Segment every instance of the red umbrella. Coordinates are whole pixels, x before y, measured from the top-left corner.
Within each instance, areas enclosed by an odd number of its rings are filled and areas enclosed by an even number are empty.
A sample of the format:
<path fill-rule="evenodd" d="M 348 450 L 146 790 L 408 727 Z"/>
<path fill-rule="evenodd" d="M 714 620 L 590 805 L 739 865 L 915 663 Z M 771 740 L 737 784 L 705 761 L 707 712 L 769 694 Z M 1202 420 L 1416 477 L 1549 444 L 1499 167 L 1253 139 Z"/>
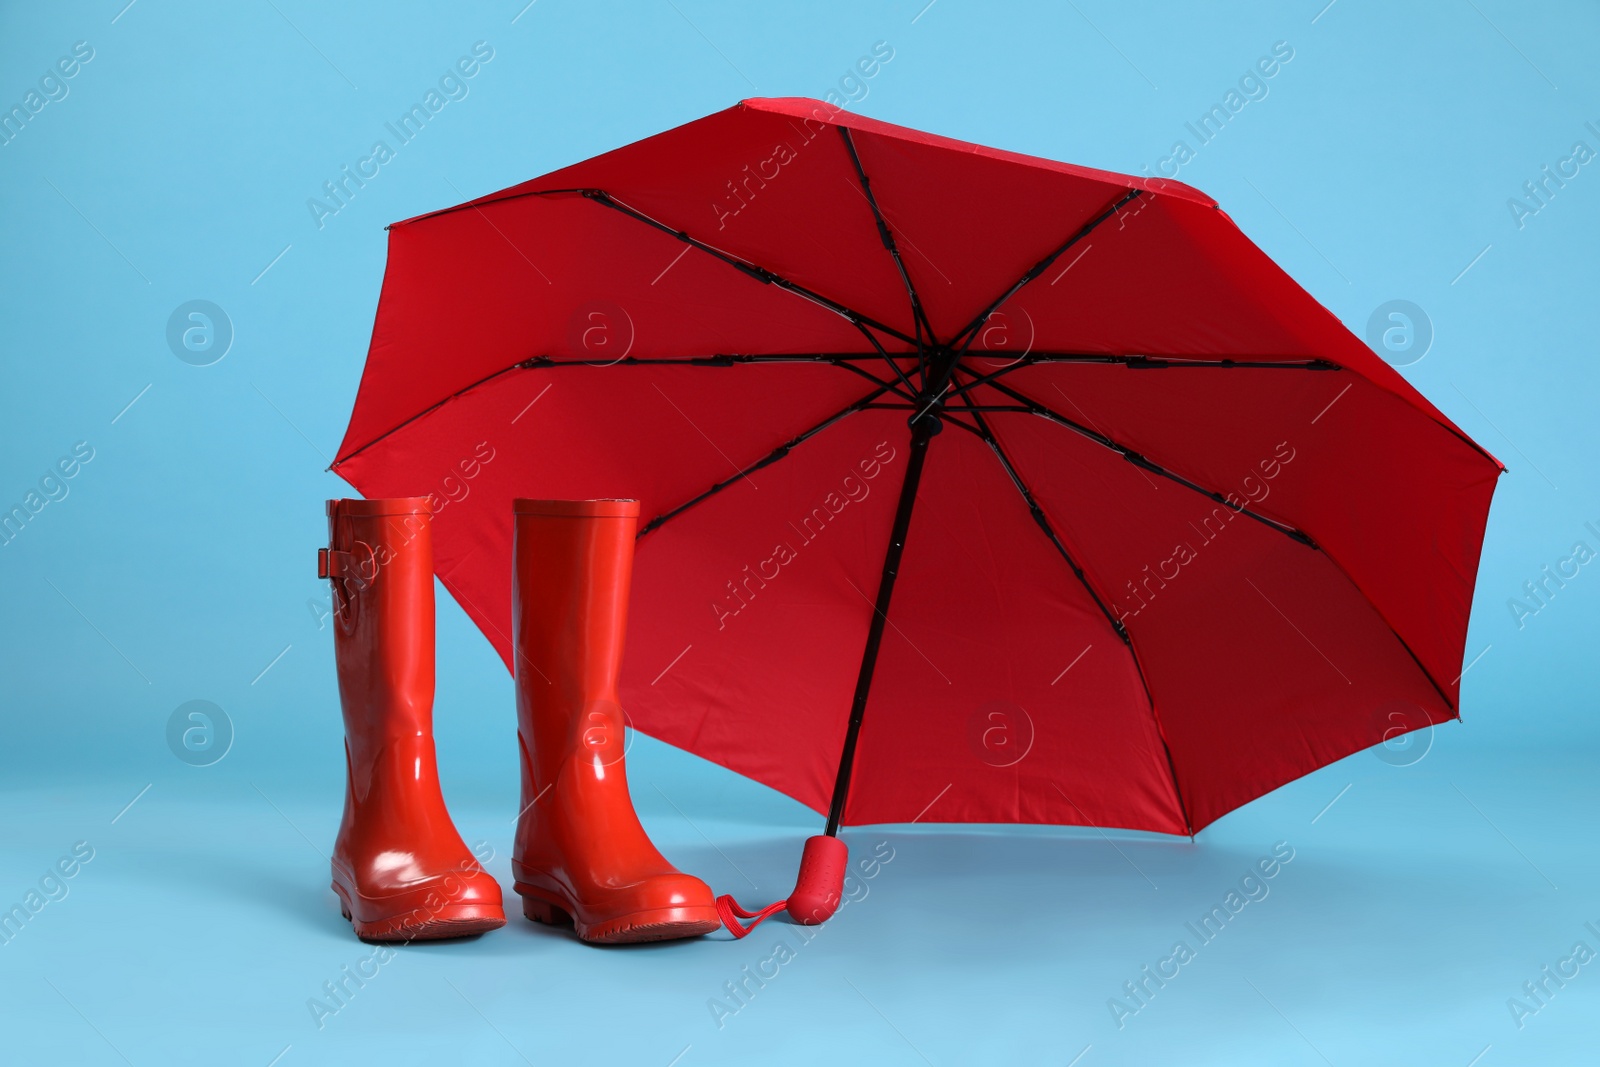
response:
<path fill-rule="evenodd" d="M 1463 648 L 1487 509 L 1501 467 L 1262 253 L 1207 196 L 1183 184 L 1070 166 L 896 127 L 803 99 L 757 99 L 526 183 L 390 227 L 387 271 L 360 393 L 334 469 L 367 496 L 434 496 L 437 575 L 510 663 L 512 498 L 639 497 L 642 517 L 622 698 L 637 728 L 780 790 L 839 824 L 914 821 L 1077 824 L 1190 834 L 1268 790 L 1399 732 L 1456 718 Z"/>

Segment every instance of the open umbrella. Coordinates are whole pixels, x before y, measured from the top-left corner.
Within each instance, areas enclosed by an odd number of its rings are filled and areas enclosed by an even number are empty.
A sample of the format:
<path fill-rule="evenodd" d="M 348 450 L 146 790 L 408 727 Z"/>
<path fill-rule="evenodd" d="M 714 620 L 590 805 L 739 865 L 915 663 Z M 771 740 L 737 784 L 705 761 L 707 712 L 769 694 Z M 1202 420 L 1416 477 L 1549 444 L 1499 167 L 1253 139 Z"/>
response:
<path fill-rule="evenodd" d="M 643 504 L 622 699 L 638 729 L 765 783 L 828 816 L 828 825 L 907 821 L 1079 824 L 1188 834 L 1289 780 L 1401 732 L 1456 718 L 1464 641 L 1487 510 L 1501 466 L 1270 261 L 1207 196 L 1181 183 L 1095 171 L 899 128 L 808 100 L 762 98 L 499 192 L 394 225 L 373 338 L 350 426 L 332 468 L 368 496 L 433 495 L 437 574 L 508 662 L 513 497 L 638 497 Z"/>

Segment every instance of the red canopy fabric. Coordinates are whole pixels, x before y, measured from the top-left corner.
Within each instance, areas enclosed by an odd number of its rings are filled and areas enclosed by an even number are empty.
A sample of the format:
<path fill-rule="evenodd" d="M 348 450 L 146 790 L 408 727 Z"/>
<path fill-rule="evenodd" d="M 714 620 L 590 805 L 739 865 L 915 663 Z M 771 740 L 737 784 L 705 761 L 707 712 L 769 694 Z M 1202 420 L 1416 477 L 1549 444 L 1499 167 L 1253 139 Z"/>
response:
<path fill-rule="evenodd" d="M 639 539 L 622 697 L 636 727 L 826 811 L 834 786 L 898 500 L 913 451 L 909 417 L 936 418 L 865 708 L 843 820 L 1082 824 L 1188 834 L 1279 785 L 1396 733 L 1456 718 L 1464 641 L 1487 510 L 1501 467 L 1252 244 L 1210 198 L 1180 183 L 1118 175 L 976 146 L 863 118 L 809 99 L 756 100 L 461 206 L 394 224 L 370 355 L 335 470 L 367 496 L 433 495 L 437 574 L 509 663 L 512 497 L 636 497 L 652 523 Z"/>

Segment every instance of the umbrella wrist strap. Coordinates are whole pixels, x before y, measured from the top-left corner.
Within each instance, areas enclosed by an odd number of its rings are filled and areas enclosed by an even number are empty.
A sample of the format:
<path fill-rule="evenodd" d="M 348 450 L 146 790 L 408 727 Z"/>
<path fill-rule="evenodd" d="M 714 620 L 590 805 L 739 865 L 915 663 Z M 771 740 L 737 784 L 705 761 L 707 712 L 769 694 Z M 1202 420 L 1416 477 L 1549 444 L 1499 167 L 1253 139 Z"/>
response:
<path fill-rule="evenodd" d="M 716 899 L 716 909 L 725 927 L 738 939 L 742 939 L 755 929 L 765 919 L 787 907 L 787 899 L 775 902 L 757 911 L 749 911 L 740 906 L 732 895 L 722 895 Z M 740 918 L 753 920 L 746 925 L 740 922 Z"/>
<path fill-rule="evenodd" d="M 803 925 L 817 925 L 831 917 L 840 906 L 848 863 L 847 846 L 835 836 L 817 835 L 808 839 L 805 846 L 794 891 L 786 898 L 756 911 L 745 910 L 731 895 L 723 895 L 716 900 L 717 911 L 725 926 L 737 939 L 745 937 L 760 923 L 780 911 L 787 910 L 793 922 Z M 746 924 L 739 919 L 753 920 Z"/>

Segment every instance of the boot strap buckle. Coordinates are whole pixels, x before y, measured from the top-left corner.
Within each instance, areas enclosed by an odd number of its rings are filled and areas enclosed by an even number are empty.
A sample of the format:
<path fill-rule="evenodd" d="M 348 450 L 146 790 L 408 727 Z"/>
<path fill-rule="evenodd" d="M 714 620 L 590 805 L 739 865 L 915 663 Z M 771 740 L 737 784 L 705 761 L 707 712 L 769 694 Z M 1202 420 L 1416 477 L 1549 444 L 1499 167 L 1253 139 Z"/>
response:
<path fill-rule="evenodd" d="M 355 563 L 355 553 L 330 548 L 319 548 L 317 557 L 318 577 L 324 579 L 361 578 L 361 568 Z"/>
<path fill-rule="evenodd" d="M 317 558 L 317 577 L 323 579 L 347 579 L 363 585 L 375 579 L 378 568 L 377 554 L 372 547 L 364 542 L 356 541 L 354 551 L 347 551 L 330 548 L 319 548 Z"/>

